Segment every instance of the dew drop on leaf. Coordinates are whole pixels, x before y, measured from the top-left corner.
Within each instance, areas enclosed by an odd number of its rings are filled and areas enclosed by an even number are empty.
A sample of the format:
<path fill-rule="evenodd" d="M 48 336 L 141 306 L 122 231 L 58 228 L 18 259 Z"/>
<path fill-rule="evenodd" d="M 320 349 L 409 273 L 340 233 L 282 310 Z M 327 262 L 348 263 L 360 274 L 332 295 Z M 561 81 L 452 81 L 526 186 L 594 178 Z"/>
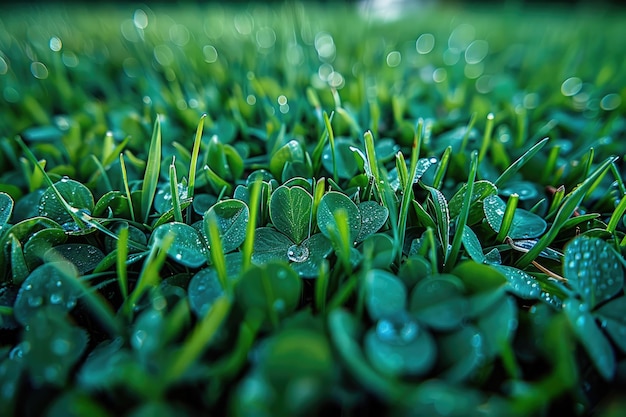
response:
<path fill-rule="evenodd" d="M 287 256 L 290 261 L 294 262 L 298 262 L 298 263 L 306 261 L 309 257 L 309 250 L 306 246 L 302 245 L 293 245 L 288 248 L 287 252 Z"/>

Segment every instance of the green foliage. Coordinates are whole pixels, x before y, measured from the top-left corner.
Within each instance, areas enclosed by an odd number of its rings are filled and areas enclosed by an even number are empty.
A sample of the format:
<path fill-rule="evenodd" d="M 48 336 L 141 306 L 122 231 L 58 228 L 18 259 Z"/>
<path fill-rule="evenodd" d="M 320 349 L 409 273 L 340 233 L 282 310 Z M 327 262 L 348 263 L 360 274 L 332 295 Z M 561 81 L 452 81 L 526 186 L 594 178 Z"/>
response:
<path fill-rule="evenodd" d="M 626 384 L 626 300 L 624 281 L 626 242 L 624 166 L 625 76 L 623 69 L 623 11 L 602 15 L 574 9 L 541 16 L 518 8 L 486 9 L 472 4 L 473 12 L 443 7 L 407 9 L 387 22 L 375 8 L 291 3 L 272 8 L 260 3 L 245 8 L 219 5 L 178 7 L 136 5 L 110 9 L 10 7 L 0 20 L 0 416 L 123 415 L 312 415 L 469 416 L 622 415 L 626 409 L 620 396 Z"/>

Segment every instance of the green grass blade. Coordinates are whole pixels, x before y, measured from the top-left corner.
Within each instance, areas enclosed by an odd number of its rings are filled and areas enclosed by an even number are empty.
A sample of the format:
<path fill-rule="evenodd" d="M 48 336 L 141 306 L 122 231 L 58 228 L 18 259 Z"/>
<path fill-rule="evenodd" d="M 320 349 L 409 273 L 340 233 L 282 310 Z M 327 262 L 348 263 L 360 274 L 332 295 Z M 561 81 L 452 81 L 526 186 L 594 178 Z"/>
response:
<path fill-rule="evenodd" d="M 451 246 L 447 261 L 444 270 L 448 272 L 456 265 L 462 242 L 463 231 L 467 222 L 471 204 L 474 185 L 479 162 L 478 161 L 478 155 L 475 150 L 471 155 L 470 171 L 468 178 L 467 186 L 462 207 L 456 222 L 456 231 L 453 237 Z"/>
<path fill-rule="evenodd" d="M 120 289 L 123 298 L 125 301 L 128 297 L 127 266 L 126 262 L 128 257 L 128 248 L 129 232 L 128 227 L 122 227 L 119 233 L 117 244 L 117 276 Z"/>
<path fill-rule="evenodd" d="M 147 163 L 144 176 L 141 202 L 142 216 L 142 221 L 147 224 L 158 185 L 161 161 L 161 150 L 162 146 L 160 118 L 157 116 L 154 126 L 149 150 Z"/>
<path fill-rule="evenodd" d="M 207 115 L 203 114 L 198 124 L 193 145 L 189 170 L 188 191 L 188 197 L 193 198 L 195 190 L 195 183 L 197 171 L 197 165 L 201 142 L 202 140 L 202 134 L 204 125 Z"/>
<path fill-rule="evenodd" d="M 169 168 L 170 192 L 172 196 L 172 204 L 173 208 L 174 218 L 176 222 L 183 222 L 182 211 L 180 201 L 178 186 L 177 174 L 175 164 L 175 156 L 173 156 L 172 161 Z"/>
<path fill-rule="evenodd" d="M 129 186 L 128 180 L 127 171 L 123 155 L 122 153 L 119 154 L 120 164 L 122 174 L 124 189 L 128 202 L 131 219 L 134 223 L 136 221 L 134 208 L 133 205 L 132 198 Z"/>
<path fill-rule="evenodd" d="M 262 183 L 262 179 L 257 178 L 252 185 L 250 193 L 249 208 L 249 218 L 246 227 L 246 238 L 243 244 L 242 249 L 243 260 L 242 271 L 244 271 L 249 267 L 254 245 L 255 232 L 257 225 L 257 220 L 259 212 L 259 206 Z"/>
<path fill-rule="evenodd" d="M 213 304 L 209 311 L 199 322 L 185 341 L 180 349 L 177 350 L 173 360 L 165 373 L 164 381 L 166 386 L 175 383 L 190 367 L 200 356 L 207 347 L 228 315 L 230 310 L 231 302 L 227 296 L 220 296 Z"/>
<path fill-rule="evenodd" d="M 592 188 L 598 179 L 606 173 L 610 166 L 616 159 L 616 157 L 609 157 L 605 162 L 600 165 L 591 175 L 565 198 L 561 207 L 555 217 L 554 221 L 548 230 L 539 240 L 535 246 L 521 257 L 517 262 L 516 267 L 523 269 L 529 265 L 540 253 L 552 243 L 565 223 L 575 211 L 585 196 Z"/>
<path fill-rule="evenodd" d="M 545 138 L 533 146 L 521 156 L 514 162 L 495 180 L 494 184 L 496 187 L 500 187 L 504 184 L 517 173 L 522 166 L 523 166 L 536 154 L 547 144 L 549 138 Z"/>

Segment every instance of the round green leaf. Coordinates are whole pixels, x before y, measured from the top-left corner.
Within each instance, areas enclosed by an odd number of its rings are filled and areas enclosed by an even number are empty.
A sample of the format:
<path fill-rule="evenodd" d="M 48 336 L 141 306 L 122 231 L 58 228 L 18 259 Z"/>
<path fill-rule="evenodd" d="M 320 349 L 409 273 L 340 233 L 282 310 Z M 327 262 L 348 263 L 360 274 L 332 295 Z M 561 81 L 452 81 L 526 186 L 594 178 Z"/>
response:
<path fill-rule="evenodd" d="M 304 189 L 298 186 L 294 186 L 290 188 L 285 186 L 280 186 L 271 195 L 269 207 L 271 221 L 275 228 L 287 236 L 296 244 L 300 244 L 310 233 L 310 226 L 313 197 Z"/>
<path fill-rule="evenodd" d="M 25 329 L 23 337 L 24 360 L 29 370 L 30 375 L 36 385 L 45 383 L 60 386 L 64 384 L 72 368 L 81 356 L 87 346 L 88 338 L 87 332 L 81 328 L 70 325 L 64 316 L 50 312 L 51 306 L 47 306 L 34 311 Z"/>
<path fill-rule="evenodd" d="M 372 366 L 380 372 L 384 374 L 396 377 L 401 376 L 415 376 L 424 375 L 434 366 L 437 354 L 437 349 L 433 336 L 404 313 L 393 317 L 382 319 L 378 321 L 375 328 L 371 329 L 366 333 L 364 341 L 364 351 Z"/>
<path fill-rule="evenodd" d="M 249 217 L 249 211 L 248 207 L 244 202 L 234 199 L 227 199 L 219 202 L 210 208 L 204 215 L 204 228 L 207 236 L 210 236 L 209 231 L 209 216 L 214 215 L 217 220 L 224 253 L 231 252 L 242 244 L 246 237 L 246 230 Z"/>
<path fill-rule="evenodd" d="M 330 241 L 325 236 L 320 233 L 316 233 L 309 238 L 303 241 L 301 245 L 292 245 L 287 250 L 287 257 L 292 263 L 289 265 L 303 278 L 314 278 L 318 276 L 321 264 L 327 256 L 332 250 L 332 246 Z"/>
<path fill-rule="evenodd" d="M 456 328 L 462 323 L 466 316 L 469 308 L 468 300 L 463 297 L 463 283 L 458 277 L 447 274 L 441 274 L 430 277 L 419 282 L 412 291 L 409 305 L 409 309 L 415 316 L 421 322 L 436 330 L 450 330 Z"/>
<path fill-rule="evenodd" d="M 246 270 L 240 277 L 235 292 L 237 302 L 243 311 L 256 310 L 267 315 L 267 317 L 283 317 L 293 312 L 298 305 L 301 297 L 302 283 L 296 272 L 285 263 L 281 262 L 270 262 L 261 266 L 253 266 Z"/>
<path fill-rule="evenodd" d="M 366 201 L 358 204 L 358 209 L 361 215 L 361 226 L 355 242 L 362 242 L 366 237 L 375 233 L 385 224 L 388 218 L 389 212 L 387 208 L 373 201 Z"/>
<path fill-rule="evenodd" d="M 581 236 L 572 240 L 565 248 L 563 270 L 564 277 L 568 279 L 568 283 L 580 294 L 585 302 L 592 308 L 602 302 L 611 298 L 623 288 L 624 280 L 624 272 L 617 254 L 606 242 L 598 238 L 589 238 Z"/>
<path fill-rule="evenodd" d="M 535 199 L 539 196 L 539 192 L 536 185 L 534 183 L 526 181 L 518 181 L 514 182 L 510 182 L 504 187 L 500 190 L 500 194 L 506 197 L 508 197 L 514 193 L 518 195 L 520 201 Z"/>
<path fill-rule="evenodd" d="M 611 345 L 596 324 L 594 319 L 589 310 L 589 306 L 584 302 L 571 298 L 563 305 L 563 309 L 573 330 L 579 341 L 588 353 L 589 357 L 600 374 L 607 380 L 611 380 L 615 372 L 616 366 L 616 362 L 615 353 Z"/>
<path fill-rule="evenodd" d="M 502 273 L 506 278 L 508 282 L 507 289 L 509 291 L 515 295 L 523 299 L 538 299 L 541 292 L 541 286 L 534 277 L 527 273 L 514 267 L 503 265 L 494 265 L 493 268 Z"/>
<path fill-rule="evenodd" d="M 271 158 L 269 167 L 270 171 L 275 178 L 282 178 L 282 174 L 285 167 L 288 163 L 301 162 L 305 162 L 306 158 L 306 151 L 298 141 L 294 140 L 290 140 L 273 154 Z"/>
<path fill-rule="evenodd" d="M 335 152 L 333 153 L 329 142 L 325 145 L 322 155 L 322 165 L 328 173 L 333 174 L 334 170 L 333 165 L 333 158 L 335 164 L 338 178 L 349 179 L 355 176 L 359 171 L 359 165 L 352 147 L 359 147 L 356 143 L 349 138 L 340 137 L 335 139 L 334 147 Z"/>
<path fill-rule="evenodd" d="M 345 210 L 348 219 L 351 242 L 355 241 L 361 229 L 362 221 L 360 211 L 354 202 L 344 194 L 332 191 L 325 194 L 320 201 L 317 212 L 317 223 L 321 233 L 328 238 L 331 238 L 328 228 L 329 226 L 337 228 L 333 212 L 339 209 Z"/>
<path fill-rule="evenodd" d="M 547 228 L 547 224 L 544 219 L 535 214 L 525 210 L 517 208 L 515 211 L 508 234 L 512 239 L 526 239 L 536 237 L 542 235 Z M 496 195 L 491 195 L 484 199 L 483 206 L 485 216 L 489 225 L 495 232 L 499 232 L 501 227 L 502 222 L 506 207 L 506 203 Z"/>
<path fill-rule="evenodd" d="M 77 279 L 78 273 L 74 265 L 68 262 L 45 263 L 34 270 L 22 284 L 15 302 L 14 315 L 17 321 L 25 325 L 37 312 L 45 306 L 50 314 L 56 312 L 63 314 L 74 308 L 81 293 L 80 289 L 73 281 Z"/>
<path fill-rule="evenodd" d="M 189 282 L 187 290 L 189 303 L 192 311 L 199 317 L 204 317 L 210 310 L 214 303 L 224 292 L 216 270 L 210 267 L 202 269 L 193 276 Z M 241 252 L 236 252 L 225 255 L 227 277 L 233 280 L 238 277 L 239 272 L 241 268 Z"/>
<path fill-rule="evenodd" d="M 7 223 L 11 217 L 14 203 L 12 198 L 7 194 L 3 192 L 0 192 L 0 228 Z"/>
<path fill-rule="evenodd" d="M 443 369 L 440 375 L 447 381 L 454 383 L 459 383 L 464 381 L 471 377 L 478 368 L 484 363 L 485 351 L 484 337 L 478 329 L 472 325 L 466 325 L 451 333 L 441 335 L 438 339 L 438 352 L 439 356 L 438 363 Z"/>
<path fill-rule="evenodd" d="M 623 353 L 626 353 L 626 296 L 622 296 L 608 302 L 596 310 L 594 314 L 600 321 L 601 327 L 605 330 L 616 345 Z"/>
<path fill-rule="evenodd" d="M 406 289 L 402 281 L 394 275 L 386 271 L 382 270 L 371 269 L 366 274 L 364 279 L 365 301 L 370 317 L 374 320 L 392 316 L 406 309 L 406 302 L 407 296 Z"/>
<path fill-rule="evenodd" d="M 498 298 L 496 302 L 479 316 L 476 324 L 480 331 L 484 335 L 485 351 L 487 357 L 492 357 L 500 354 L 511 341 L 517 328 L 518 323 L 517 312 L 518 312 L 515 300 L 510 296 Z"/>
<path fill-rule="evenodd" d="M 278 260 L 287 261 L 288 259 L 287 254 L 288 250 L 294 243 L 286 236 L 273 228 L 267 227 L 256 228 L 253 246 L 252 261 L 257 264 L 263 264 L 273 260 Z"/>
<path fill-rule="evenodd" d="M 128 203 L 128 200 L 125 194 L 119 191 L 109 191 L 100 198 L 95 205 L 93 212 L 93 216 L 100 217 L 107 217 L 107 211 L 110 210 L 114 217 L 126 218 L 130 218 L 130 207 Z"/>
<path fill-rule="evenodd" d="M 359 247 L 362 254 L 369 253 L 372 255 L 368 260 L 372 268 L 381 269 L 386 269 L 394 262 L 395 250 L 393 239 L 388 235 L 380 233 L 378 233 L 367 236 Z"/>
<path fill-rule="evenodd" d="M 84 210 L 91 214 L 94 208 L 94 199 L 90 190 L 82 184 L 76 181 L 66 178 L 64 178 L 54 184 L 54 186 L 69 205 L 74 208 L 80 210 Z M 52 187 L 49 187 L 40 198 L 39 209 L 39 215 L 51 219 L 60 224 L 73 223 L 72 217 L 66 210 L 61 201 L 59 201 Z"/>
<path fill-rule="evenodd" d="M 150 238 L 149 246 L 160 245 L 162 240 L 169 235 L 173 235 L 173 241 L 167 252 L 168 257 L 183 265 L 192 268 L 197 268 L 203 265 L 207 260 L 208 252 L 205 244 L 199 232 L 194 228 L 184 223 L 170 222 L 158 226 L 153 232 Z"/>
<path fill-rule="evenodd" d="M 306 380 L 310 389 L 319 390 L 326 389 L 332 378 L 335 365 L 332 352 L 326 337 L 318 332 L 308 329 L 291 328 L 283 331 L 268 340 L 259 359 L 260 370 L 271 385 L 281 393 L 291 384 L 300 380 Z"/>
<path fill-rule="evenodd" d="M 46 251 L 43 256 L 44 261 L 47 262 L 68 261 L 75 265 L 79 274 L 83 275 L 91 271 L 101 262 L 105 255 L 98 247 L 91 245 L 74 243 L 76 244 L 65 244 L 56 246 Z"/>
<path fill-rule="evenodd" d="M 484 180 L 474 182 L 470 205 L 470 209 L 467 222 L 468 226 L 474 224 L 481 220 L 484 216 L 483 209 L 483 200 L 488 196 L 497 194 L 497 188 L 493 183 Z M 453 218 L 459 215 L 461 211 L 467 190 L 467 184 L 464 184 L 454 195 L 449 202 L 450 217 Z"/>

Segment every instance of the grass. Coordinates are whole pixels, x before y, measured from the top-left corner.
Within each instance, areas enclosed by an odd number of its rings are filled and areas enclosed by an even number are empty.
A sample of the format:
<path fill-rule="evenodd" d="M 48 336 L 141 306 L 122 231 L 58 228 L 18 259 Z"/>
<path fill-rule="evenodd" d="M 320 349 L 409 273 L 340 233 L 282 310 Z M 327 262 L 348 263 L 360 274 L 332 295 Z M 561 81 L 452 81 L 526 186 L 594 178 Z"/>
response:
<path fill-rule="evenodd" d="M 626 81 L 622 9 L 542 9 L 449 5 L 409 9 L 391 21 L 370 8 L 302 3 L 254 4 L 234 6 L 11 7 L 0 19 L 0 277 L 0 415 L 99 415 L 174 414 L 365 415 L 518 416 L 555 414 L 612 417 L 626 412 L 626 334 L 624 180 Z"/>

